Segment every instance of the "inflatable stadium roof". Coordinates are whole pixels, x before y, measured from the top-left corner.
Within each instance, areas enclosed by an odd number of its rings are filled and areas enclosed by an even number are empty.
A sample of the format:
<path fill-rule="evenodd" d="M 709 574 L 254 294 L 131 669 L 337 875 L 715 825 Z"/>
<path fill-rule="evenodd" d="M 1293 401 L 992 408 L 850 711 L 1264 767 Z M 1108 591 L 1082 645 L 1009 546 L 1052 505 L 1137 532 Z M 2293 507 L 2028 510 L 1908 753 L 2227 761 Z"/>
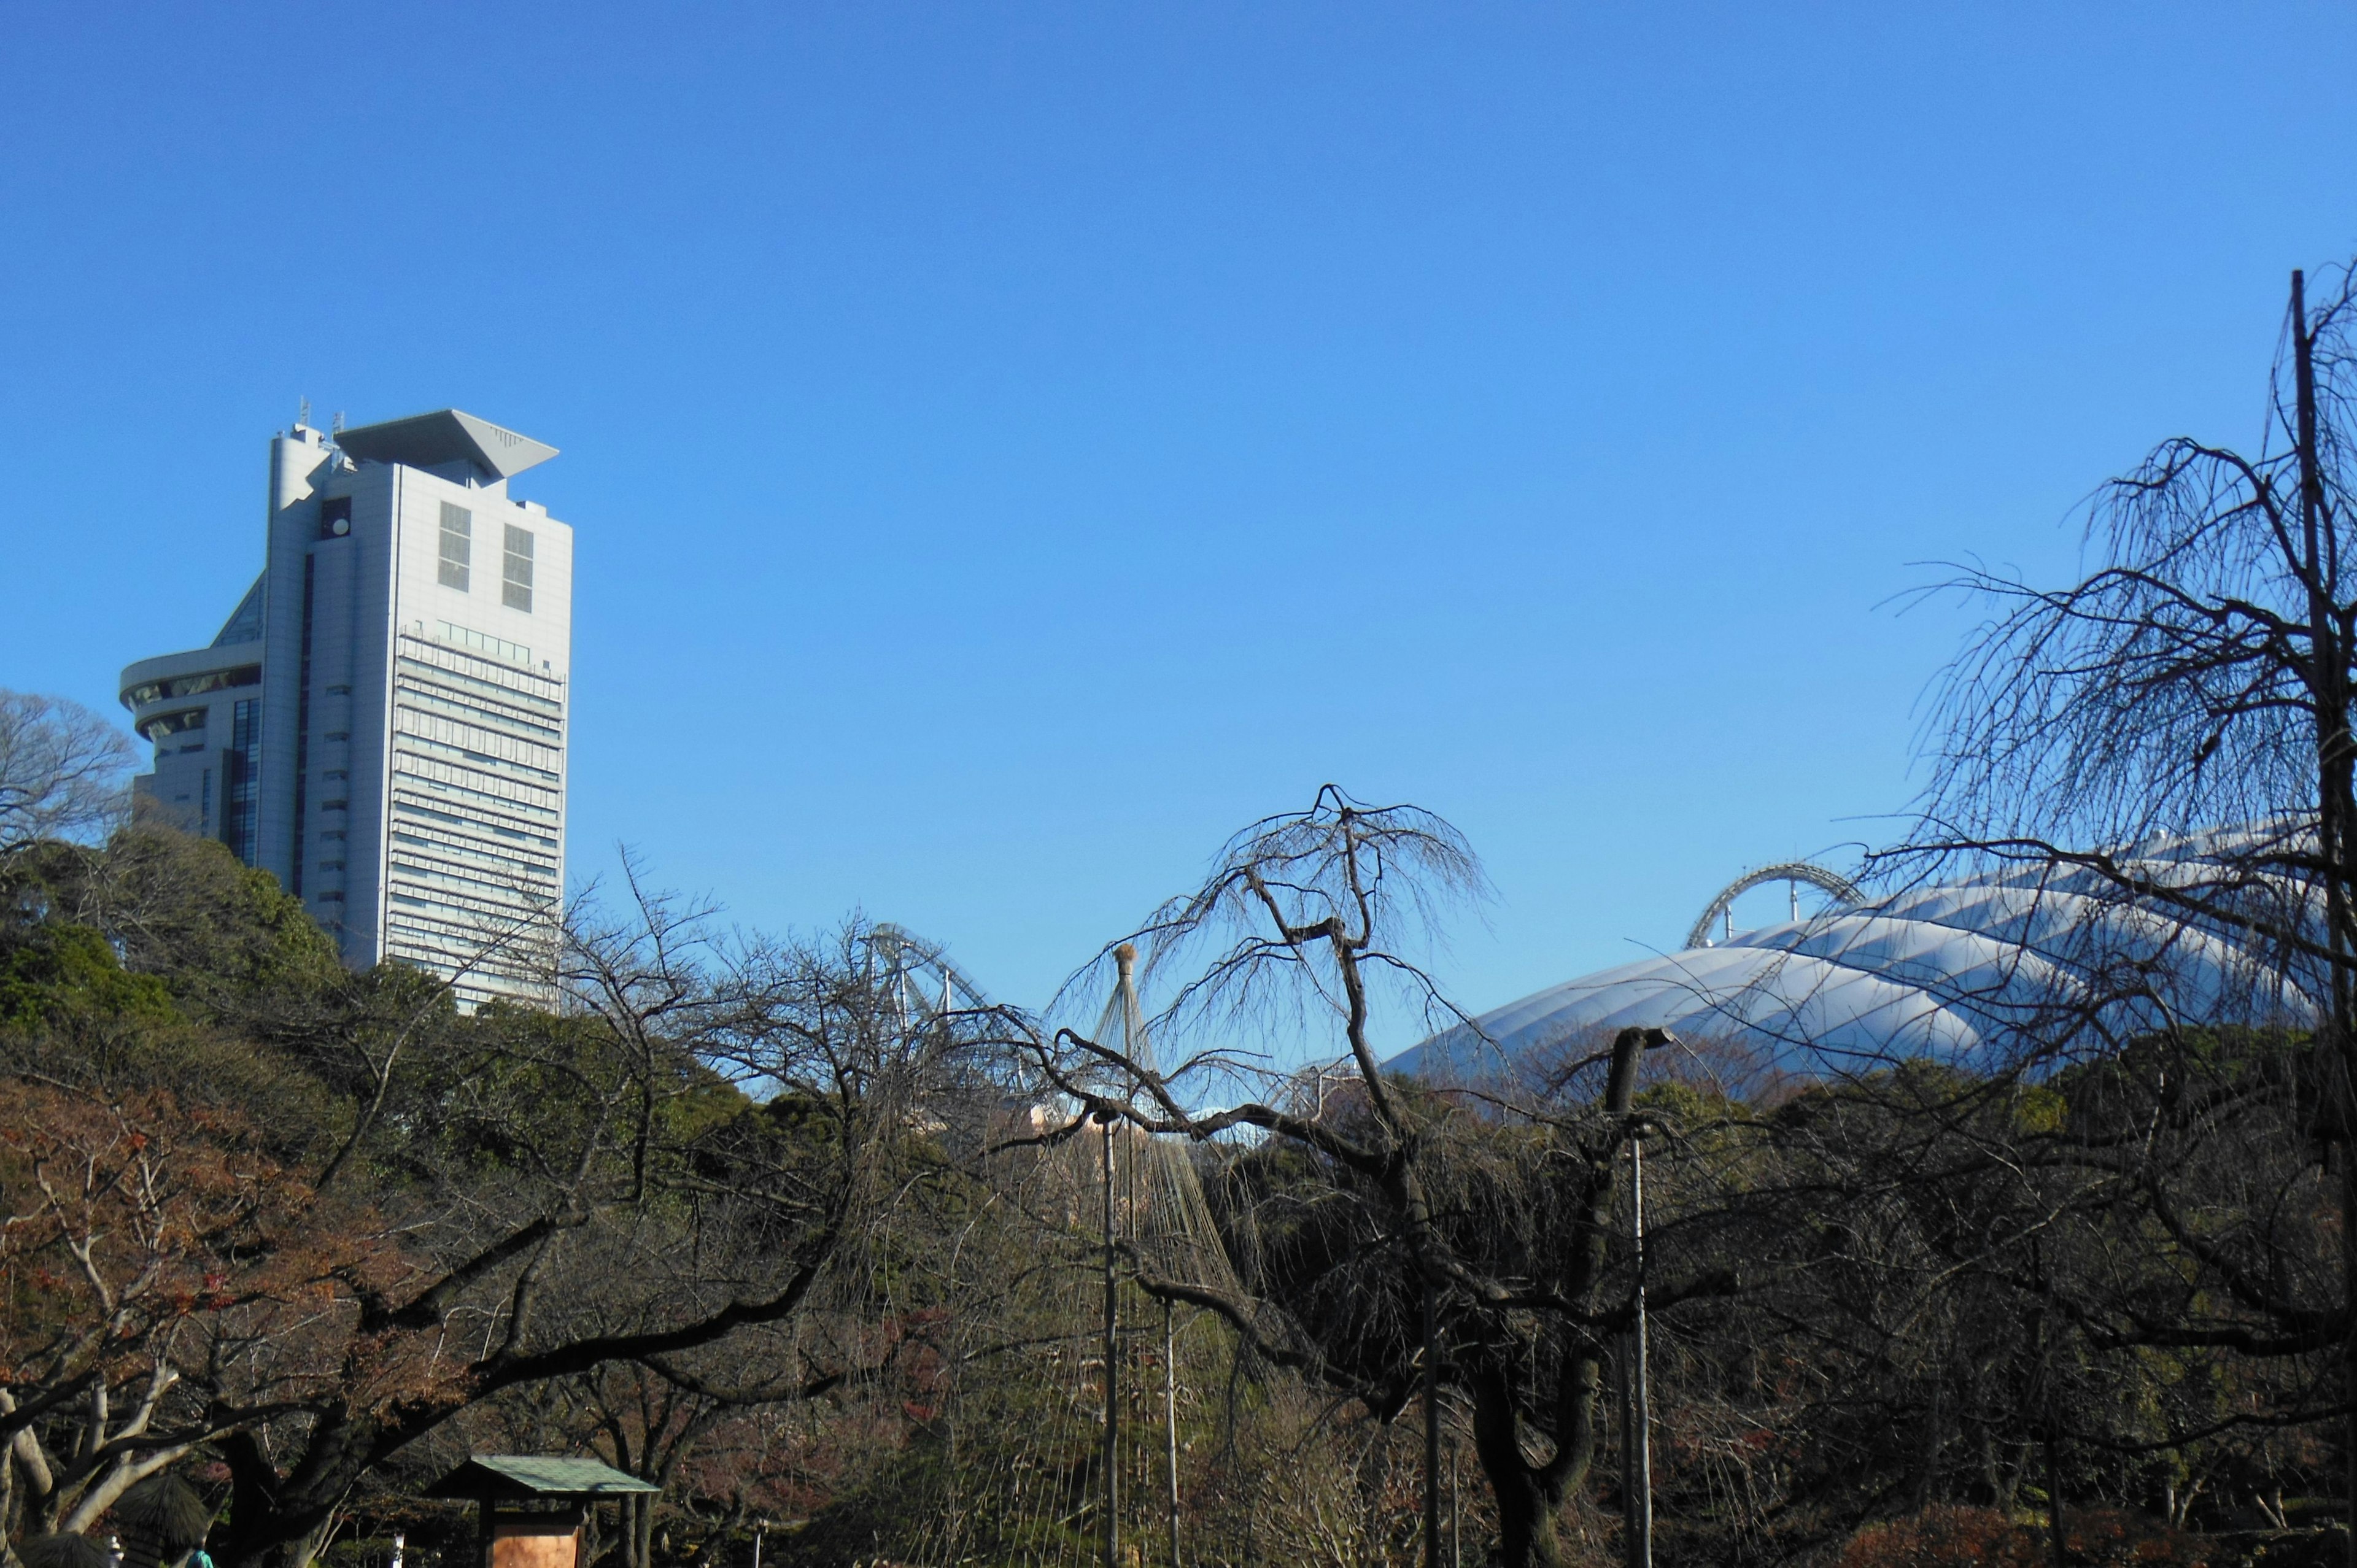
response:
<path fill-rule="evenodd" d="M 2262 946 L 2247 920 L 2189 916 L 2170 895 L 2181 892 L 2203 907 L 2313 926 L 2301 891 L 2265 865 L 2298 846 L 2298 835 L 2244 828 L 2147 841 L 2120 854 L 2114 863 L 2153 891 L 2134 898 L 2094 870 L 2044 863 L 1996 867 L 1626 964 L 1547 988 L 1432 1037 L 1391 1059 L 1392 1069 L 1435 1082 L 1495 1081 L 1524 1076 L 1601 1044 L 1621 1026 L 1664 1026 L 1685 1039 L 1727 1041 L 1761 1066 L 1801 1074 L 1858 1069 L 1897 1058 L 1929 1057 L 1994 1065 L 2023 1052 L 2094 1048 L 2166 1022 L 2309 1024 L 2316 983 Z"/>

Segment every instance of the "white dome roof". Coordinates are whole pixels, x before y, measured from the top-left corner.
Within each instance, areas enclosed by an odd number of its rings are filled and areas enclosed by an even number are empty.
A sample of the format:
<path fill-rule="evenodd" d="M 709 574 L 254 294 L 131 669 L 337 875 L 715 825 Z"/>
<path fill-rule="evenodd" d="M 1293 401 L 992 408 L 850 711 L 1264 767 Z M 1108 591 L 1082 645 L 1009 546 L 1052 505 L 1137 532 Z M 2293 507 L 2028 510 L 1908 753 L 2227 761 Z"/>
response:
<path fill-rule="evenodd" d="M 1436 1081 L 1476 1082 L 1549 1065 L 1571 1048 L 1593 1048 L 1625 1026 L 1663 1026 L 1690 1040 L 1728 1040 L 1766 1066 L 1800 1072 L 1853 1069 L 1900 1057 L 2004 1058 L 2033 1045 L 2050 1049 L 2108 1042 L 2162 1021 L 2309 1023 L 2315 1008 L 2241 926 L 2190 922 L 2154 900 L 2127 900 L 2094 872 L 2043 864 L 2006 867 L 1736 935 L 1725 943 L 1653 956 L 1547 988 L 1435 1036 L 1391 1059 L 1394 1069 Z M 2158 887 L 2199 888 L 2204 905 L 2266 903 L 2276 915 L 2300 904 L 2291 885 L 2216 859 L 2222 843 L 2247 848 L 2261 830 L 2244 829 L 2147 842 L 2121 855 L 2117 864 Z"/>

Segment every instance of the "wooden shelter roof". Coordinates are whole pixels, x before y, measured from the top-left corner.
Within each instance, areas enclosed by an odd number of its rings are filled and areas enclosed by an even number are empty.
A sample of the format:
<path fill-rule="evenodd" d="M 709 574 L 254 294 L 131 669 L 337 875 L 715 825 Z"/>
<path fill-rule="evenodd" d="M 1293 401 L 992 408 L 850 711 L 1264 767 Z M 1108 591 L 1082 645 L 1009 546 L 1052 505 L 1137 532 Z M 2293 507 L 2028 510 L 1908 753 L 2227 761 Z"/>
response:
<path fill-rule="evenodd" d="M 544 1455 L 476 1455 L 427 1488 L 426 1497 L 489 1500 L 608 1497 L 660 1492 L 660 1487 L 611 1467 L 595 1459 Z"/>

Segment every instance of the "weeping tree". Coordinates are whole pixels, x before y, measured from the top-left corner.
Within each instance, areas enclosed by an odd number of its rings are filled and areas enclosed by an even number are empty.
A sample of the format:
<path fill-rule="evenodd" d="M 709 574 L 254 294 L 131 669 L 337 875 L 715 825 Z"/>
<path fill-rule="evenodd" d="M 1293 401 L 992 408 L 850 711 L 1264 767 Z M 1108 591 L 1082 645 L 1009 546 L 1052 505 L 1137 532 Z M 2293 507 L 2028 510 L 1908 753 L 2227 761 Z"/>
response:
<path fill-rule="evenodd" d="M 1562 1076 L 1588 1093 L 1449 1095 L 1386 1074 L 1378 1040 L 1395 1028 L 1394 1049 L 1442 1025 L 1469 1026 L 1416 958 L 1445 910 L 1482 893 L 1486 882 L 1467 843 L 1446 822 L 1412 806 L 1368 806 L 1327 785 L 1306 810 L 1261 820 L 1230 841 L 1202 885 L 1165 906 L 1131 939 L 1168 998 L 1155 1027 L 1202 1047 L 1164 1072 L 1074 1030 L 1028 1039 L 1046 1082 L 1095 1121 L 1204 1141 L 1251 1129 L 1256 1146 L 1235 1165 L 1220 1202 L 1238 1288 L 1173 1276 L 1143 1254 L 1131 1261 L 1146 1293 L 1218 1313 L 1260 1361 L 1291 1369 L 1354 1399 L 1385 1423 L 1419 1405 L 1425 1420 L 1426 1552 L 1435 1551 L 1437 1420 L 1442 1401 L 1469 1406 L 1474 1452 L 1495 1504 L 1501 1557 L 1510 1568 L 1565 1561 L 1562 1510 L 1590 1481 L 1609 1425 L 1604 1394 L 1613 1343 L 1631 1322 L 1625 1257 L 1614 1224 L 1640 1059 L 1669 1038 L 1659 1030 L 1631 1029 Z M 1275 1092 L 1254 1047 L 1265 1039 L 1330 1045 L 1336 1066 Z M 1660 1305 L 1729 1291 L 1731 1275 L 1662 1282 Z M 1193 1108 L 1199 1096 L 1247 1095 L 1216 1112 Z"/>
<path fill-rule="evenodd" d="M 2346 269 L 2316 304 L 2296 272 L 2265 431 L 2255 451 L 2179 436 L 2096 491 L 2086 513 L 2091 572 L 2059 588 L 1975 569 L 1957 581 L 1993 612 L 1937 689 L 1934 772 L 1913 854 L 1989 857 L 2098 895 L 2189 933 L 2221 932 L 2263 961 L 2243 980 L 2247 1014 L 2314 1030 L 2292 1086 L 2307 1103 L 2308 1159 L 2323 1196 L 2305 1239 L 2286 1240 L 2276 1224 L 2209 1226 L 2170 1201 L 2177 1173 L 2153 1164 L 2176 1130 L 2232 1113 L 2235 1097 L 2282 1091 L 2282 1073 L 2216 1074 L 2191 1092 L 2183 1074 L 2149 1074 L 2148 1139 L 2054 1144 L 2050 1158 L 2104 1168 L 2147 1213 L 2152 1243 L 2194 1286 L 2166 1310 L 2118 1300 L 2068 1303 L 2081 1330 L 2101 1344 L 2219 1348 L 2264 1359 L 2337 1358 L 2341 1407 L 2357 1421 L 2357 748 L 2352 748 L 2351 700 L 2357 679 L 2357 287 Z M 2296 1254 L 2312 1242 L 2341 1255 L 2329 1273 L 2308 1269 Z M 2345 1444 L 2350 1497 L 2357 1499 L 2357 1429 Z M 2316 1419 L 2312 1405 L 2261 1419 Z"/>

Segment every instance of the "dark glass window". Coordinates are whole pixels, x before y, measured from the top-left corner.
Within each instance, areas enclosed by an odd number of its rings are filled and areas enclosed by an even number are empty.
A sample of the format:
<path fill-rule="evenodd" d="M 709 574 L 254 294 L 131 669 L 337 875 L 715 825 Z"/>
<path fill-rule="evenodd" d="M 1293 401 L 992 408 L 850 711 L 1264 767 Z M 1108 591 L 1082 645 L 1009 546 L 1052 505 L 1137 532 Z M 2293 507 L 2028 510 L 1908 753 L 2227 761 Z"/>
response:
<path fill-rule="evenodd" d="M 129 706 L 136 707 L 167 697 L 184 697 L 231 687 L 258 684 L 261 678 L 260 665 L 246 665 L 225 671 L 218 671 L 140 685 L 123 693 L 123 701 Z"/>
<path fill-rule="evenodd" d="M 234 703 L 231 743 L 224 754 L 224 808 L 221 837 L 238 858 L 249 865 L 254 863 L 258 790 L 257 768 L 260 702 L 254 698 Z"/>
<path fill-rule="evenodd" d="M 139 727 L 142 736 L 153 743 L 160 743 L 174 735 L 205 727 L 209 711 L 202 707 L 158 715 L 144 722 Z"/>

